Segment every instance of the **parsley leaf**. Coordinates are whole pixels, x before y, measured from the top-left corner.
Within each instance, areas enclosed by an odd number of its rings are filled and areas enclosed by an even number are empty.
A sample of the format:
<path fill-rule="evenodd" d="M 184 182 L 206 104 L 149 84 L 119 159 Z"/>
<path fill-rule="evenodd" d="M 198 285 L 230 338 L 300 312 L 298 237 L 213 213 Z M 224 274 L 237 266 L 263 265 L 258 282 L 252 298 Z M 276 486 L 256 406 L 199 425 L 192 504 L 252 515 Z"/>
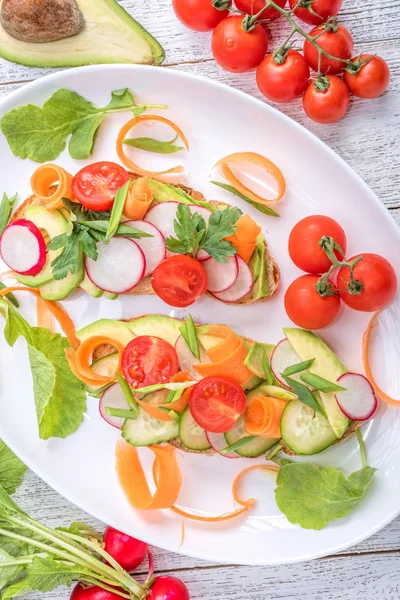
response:
<path fill-rule="evenodd" d="M 216 261 L 223 263 L 227 262 L 226 258 L 236 254 L 236 248 L 228 241 L 223 238 L 233 235 L 236 230 L 235 224 L 243 213 L 240 209 L 233 207 L 212 213 L 209 220 L 207 233 L 202 244 L 202 249 L 211 255 Z"/>
<path fill-rule="evenodd" d="M 91 236 L 87 229 L 81 227 L 79 233 L 79 239 L 83 251 L 86 256 L 95 261 L 96 261 L 98 257 L 98 253 L 97 246 L 95 239 Z"/>
<path fill-rule="evenodd" d="M 47 250 L 55 250 L 63 248 L 63 251 L 55 258 L 51 264 L 53 272 L 54 279 L 58 280 L 66 278 L 70 271 L 72 275 L 78 270 L 82 248 L 81 243 L 81 231 L 78 227 L 78 231 L 74 230 L 68 235 L 67 233 L 54 237 L 47 246 Z"/>
<path fill-rule="evenodd" d="M 21 483 L 24 474 L 26 470 L 26 466 L 22 463 L 4 443 L 1 439 L 0 442 L 0 485 L 10 494 L 15 492 Z"/>

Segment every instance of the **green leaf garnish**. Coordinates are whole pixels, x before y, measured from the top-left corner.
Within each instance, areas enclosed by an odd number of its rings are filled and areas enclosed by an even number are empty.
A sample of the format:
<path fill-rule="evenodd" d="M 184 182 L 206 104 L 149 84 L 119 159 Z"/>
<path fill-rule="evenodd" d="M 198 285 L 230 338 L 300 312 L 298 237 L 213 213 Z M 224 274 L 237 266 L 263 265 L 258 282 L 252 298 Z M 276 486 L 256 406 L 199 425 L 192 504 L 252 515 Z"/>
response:
<path fill-rule="evenodd" d="M 256 202 L 252 200 L 243 194 L 238 190 L 232 186 L 228 184 L 223 183 L 214 181 L 211 181 L 211 183 L 235 195 L 255 208 L 260 212 L 267 215 L 275 217 L 281 216 L 269 207 Z"/>
<path fill-rule="evenodd" d="M 0 236 L 7 226 L 11 217 L 12 209 L 15 203 L 17 198 L 17 194 L 10 198 L 4 192 L 0 205 Z"/>
<path fill-rule="evenodd" d="M 110 407 L 106 407 L 105 410 L 108 415 L 115 417 L 119 417 L 121 418 L 134 420 L 137 419 L 137 412 L 131 410 L 117 409 L 119 408 Z"/>
<path fill-rule="evenodd" d="M 345 391 L 346 389 L 315 374 L 311 373 L 305 373 L 299 377 L 306 383 L 307 383 L 318 390 L 324 393 L 332 393 L 334 392 Z"/>
<path fill-rule="evenodd" d="M 153 237 L 152 235 L 139 230 L 133 227 L 120 223 L 118 227 L 114 233 L 114 237 L 117 236 L 127 237 L 135 239 L 143 238 L 148 237 Z M 85 227 L 91 230 L 99 233 L 104 235 L 100 236 L 102 241 L 104 238 L 109 226 L 109 221 L 103 220 L 99 220 L 97 221 L 81 221 L 80 224 Z"/>
<path fill-rule="evenodd" d="M 11 494 L 15 492 L 21 484 L 23 476 L 26 470 L 26 466 L 20 461 L 4 443 L 1 439 L 0 442 L 0 485 L 5 489 L 7 493 Z"/>
<path fill-rule="evenodd" d="M 124 144 L 131 146 L 144 151 L 162 154 L 171 154 L 179 151 L 183 149 L 183 146 L 178 146 L 173 144 L 178 139 L 178 134 L 172 140 L 164 142 L 151 138 L 146 137 L 132 138 L 128 138 L 124 140 Z"/>
<path fill-rule="evenodd" d="M 195 358 L 200 359 L 200 350 L 199 343 L 196 330 L 192 316 L 188 315 L 185 320 L 185 322 L 179 329 L 187 345 Z"/>
<path fill-rule="evenodd" d="M 234 443 L 229 446 L 226 447 L 219 451 L 220 454 L 226 454 L 232 452 L 233 452 L 243 446 L 254 440 L 258 436 L 248 436 L 242 438 L 238 440 Z"/>
<path fill-rule="evenodd" d="M 132 413 L 133 413 L 137 416 L 131 418 L 137 418 L 138 412 L 138 407 L 137 403 L 134 398 L 133 393 L 129 385 L 124 377 L 122 377 L 117 371 L 116 376 L 117 380 L 126 399 L 127 403 L 130 408 Z"/>
<path fill-rule="evenodd" d="M 298 396 L 299 400 L 314 410 L 326 417 L 325 411 L 317 399 L 312 393 L 309 388 L 290 377 L 282 375 L 283 378 L 287 384 L 294 392 Z"/>
<path fill-rule="evenodd" d="M 123 187 L 118 188 L 113 204 L 108 227 L 105 238 L 105 243 L 108 243 L 113 236 L 117 230 L 119 226 L 129 189 L 131 184 L 130 180 L 127 181 Z"/>
<path fill-rule="evenodd" d="M 176 391 L 183 390 L 187 388 L 191 387 L 197 383 L 196 381 L 189 381 L 185 382 L 179 382 L 161 383 L 134 389 L 134 393 L 139 393 L 146 394 L 158 391 L 165 389 L 172 391 Z"/>
<path fill-rule="evenodd" d="M 170 417 L 179 425 L 181 421 L 182 415 L 173 410 L 169 409 L 166 407 L 161 407 L 160 405 L 159 410 L 160 410 L 169 414 Z"/>
<path fill-rule="evenodd" d="M 19 303 L 17 299 L 13 293 L 8 293 L 6 296 L 7 299 L 17 308 L 19 308 Z M 6 288 L 7 286 L 2 282 L 0 282 L 0 289 L 2 290 Z"/>
<path fill-rule="evenodd" d="M 288 367 L 282 372 L 282 376 L 290 376 L 294 374 L 296 374 L 310 368 L 316 359 L 314 357 L 313 359 L 307 360 Z"/>
<path fill-rule="evenodd" d="M 266 350 L 264 350 L 262 358 L 262 366 L 267 384 L 269 385 L 273 385 L 275 381 L 275 377 L 273 373 L 270 365 L 270 361 L 267 354 Z"/>

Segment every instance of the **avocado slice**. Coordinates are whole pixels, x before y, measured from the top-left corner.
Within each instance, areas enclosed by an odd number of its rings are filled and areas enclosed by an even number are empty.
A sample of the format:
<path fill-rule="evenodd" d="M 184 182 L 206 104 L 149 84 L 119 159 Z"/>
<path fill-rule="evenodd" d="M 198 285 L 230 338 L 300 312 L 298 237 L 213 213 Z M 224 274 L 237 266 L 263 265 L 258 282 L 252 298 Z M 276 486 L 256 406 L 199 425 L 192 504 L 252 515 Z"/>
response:
<path fill-rule="evenodd" d="M 90 295 L 94 298 L 98 298 L 104 295 L 104 291 L 94 285 L 85 272 L 84 278 L 80 285 L 81 288 Z"/>
<path fill-rule="evenodd" d="M 264 353 L 265 351 L 269 360 L 275 347 L 275 346 L 271 344 L 265 344 L 256 342 L 252 346 L 245 360 L 245 364 L 258 378 L 265 379 L 265 374 L 262 363 Z"/>
<path fill-rule="evenodd" d="M 256 247 L 249 262 L 249 267 L 252 273 L 253 281 L 252 298 L 259 299 L 270 296 L 270 288 L 267 259 L 264 236 L 261 233 L 257 238 Z"/>
<path fill-rule="evenodd" d="M 77 331 L 76 335 L 79 340 L 83 341 L 88 338 L 94 336 L 105 336 L 120 342 L 124 347 L 135 337 L 128 327 L 128 323 L 105 318 L 96 321 Z"/>
<path fill-rule="evenodd" d="M 135 336 L 147 335 L 151 336 L 155 336 L 163 339 L 172 345 L 174 345 L 176 341 L 181 334 L 179 328 L 184 324 L 180 320 L 162 315 L 147 315 L 149 316 L 142 317 L 126 323 L 128 327 Z"/>
<path fill-rule="evenodd" d="M 309 360 L 314 358 L 315 360 L 309 371 L 335 383 L 339 376 L 347 372 L 346 368 L 343 364 L 321 339 L 317 335 L 310 331 L 296 328 L 284 328 L 283 330 L 286 337 L 299 357 L 301 361 Z M 328 394 L 320 392 L 319 395 L 323 406 L 325 410 L 330 424 L 337 438 L 341 438 L 349 426 L 350 421 L 340 409 L 333 392 Z"/>
<path fill-rule="evenodd" d="M 165 55 L 162 47 L 149 32 L 145 29 L 115 0 L 77 0 L 77 4 L 82 12 L 85 22 L 85 26 L 82 32 L 77 35 L 56 41 L 32 44 L 18 40 L 11 36 L 0 25 L 0 56 L 10 61 L 29 66 L 46 67 L 69 67 L 93 64 L 130 63 L 153 64 L 157 65 L 163 62 Z"/>

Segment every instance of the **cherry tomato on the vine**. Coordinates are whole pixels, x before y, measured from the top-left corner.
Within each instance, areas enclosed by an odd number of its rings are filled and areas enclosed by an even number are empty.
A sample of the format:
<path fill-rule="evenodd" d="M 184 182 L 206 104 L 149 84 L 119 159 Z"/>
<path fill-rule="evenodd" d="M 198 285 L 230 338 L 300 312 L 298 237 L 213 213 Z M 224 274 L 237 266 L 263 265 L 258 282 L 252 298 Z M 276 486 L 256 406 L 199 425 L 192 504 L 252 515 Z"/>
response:
<path fill-rule="evenodd" d="M 297 50 L 290 49 L 280 64 L 271 52 L 263 60 L 258 67 L 256 77 L 258 86 L 262 94 L 270 100 L 276 102 L 288 102 L 301 95 L 306 89 L 310 75 L 310 70 L 306 60 Z"/>
<path fill-rule="evenodd" d="M 172 0 L 172 6 L 177 17 L 186 27 L 199 32 L 209 31 L 215 28 L 218 23 L 229 15 L 229 10 L 219 10 L 214 7 L 211 0 Z"/>
<path fill-rule="evenodd" d="M 190 600 L 190 597 L 188 589 L 182 581 L 172 576 L 160 576 L 155 578 L 154 582 L 150 590 L 149 595 L 147 600 Z"/>
<path fill-rule="evenodd" d="M 242 24 L 244 18 L 241 16 L 232 16 L 220 22 L 215 29 L 212 36 L 212 52 L 215 59 L 220 66 L 226 70 L 233 72 L 245 72 L 257 67 L 265 55 L 268 49 L 268 41 L 267 34 L 262 25 L 257 24 L 253 30 L 249 31 L 245 31 Z"/>
<path fill-rule="evenodd" d="M 337 15 L 342 5 L 343 0 L 299 0 L 289 0 L 290 8 L 293 9 L 296 5 L 297 7 L 294 11 L 294 13 L 300 20 L 311 25 L 317 25 L 326 21 L 329 17 L 333 17 Z"/>
<path fill-rule="evenodd" d="M 340 310 L 340 295 L 329 295 L 323 298 L 317 291 L 315 287 L 319 279 L 319 275 L 308 274 L 299 277 L 291 283 L 286 292 L 284 300 L 285 309 L 288 316 L 297 326 L 306 329 L 319 329 L 327 326 L 334 321 Z M 329 282 L 334 286 L 333 282 Z"/>
<path fill-rule="evenodd" d="M 328 75 L 322 78 L 328 81 L 328 87 L 324 90 L 318 89 L 319 80 L 312 80 L 309 84 L 303 97 L 303 106 L 305 111 L 309 118 L 316 122 L 325 124 L 335 122 L 341 119 L 347 111 L 349 105 L 350 95 L 348 88 L 342 79 L 336 76 Z"/>
<path fill-rule="evenodd" d="M 264 8 L 265 4 L 265 0 L 235 0 L 235 4 L 238 9 L 239 10 L 247 14 L 254 15 L 260 12 Z M 282 16 L 275 8 L 269 7 L 264 11 L 260 17 L 262 19 L 274 20 Z M 282 8 L 284 8 L 287 0 L 276 0 L 274 2 Z"/>
<path fill-rule="evenodd" d="M 344 60 L 350 59 L 353 51 L 353 40 L 348 30 L 341 25 L 331 24 L 323 24 L 311 30 L 308 35 L 315 38 L 320 47 L 331 55 Z M 346 65 L 346 63 L 340 60 L 335 60 L 322 55 L 320 67 L 321 73 L 334 74 L 339 74 Z M 318 71 L 318 50 L 310 41 L 306 39 L 303 47 L 304 56 L 312 69 Z"/>
<path fill-rule="evenodd" d="M 390 73 L 389 68 L 385 60 L 380 57 L 369 54 L 362 54 L 351 61 L 359 64 L 366 60 L 371 59 L 363 65 L 357 73 L 351 73 L 346 70 L 344 72 L 344 80 L 350 91 L 353 95 L 364 98 L 375 98 L 383 94 L 389 85 L 390 79 Z"/>

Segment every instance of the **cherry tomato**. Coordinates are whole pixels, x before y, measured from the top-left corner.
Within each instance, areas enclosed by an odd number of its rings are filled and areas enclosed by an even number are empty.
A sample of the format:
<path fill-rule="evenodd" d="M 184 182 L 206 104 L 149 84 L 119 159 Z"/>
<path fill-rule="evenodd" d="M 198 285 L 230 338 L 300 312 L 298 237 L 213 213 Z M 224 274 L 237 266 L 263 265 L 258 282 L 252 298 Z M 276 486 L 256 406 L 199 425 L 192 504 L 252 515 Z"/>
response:
<path fill-rule="evenodd" d="M 177 18 L 187 27 L 195 31 L 204 32 L 214 29 L 218 23 L 229 15 L 229 10 L 219 10 L 214 7 L 211 0 L 172 0 L 172 5 Z"/>
<path fill-rule="evenodd" d="M 348 30 L 341 25 L 338 26 L 336 31 L 332 31 L 326 30 L 323 24 L 309 31 L 309 35 L 314 38 L 318 37 L 317 42 L 323 49 L 333 56 L 343 59 L 350 59 L 353 51 L 353 40 Z M 328 58 L 322 54 L 321 61 L 321 73 L 336 74 L 340 73 L 347 63 L 341 61 Z M 305 40 L 303 51 L 305 57 L 310 66 L 314 71 L 318 71 L 318 50 L 307 40 Z"/>
<path fill-rule="evenodd" d="M 332 237 L 345 253 L 347 248 L 347 241 L 345 233 L 341 226 L 334 220 L 329 217 L 320 215 L 313 215 L 303 219 L 296 224 L 290 233 L 288 247 L 290 256 L 295 265 L 302 270 L 314 274 L 322 274 L 329 270 L 332 263 L 319 244 L 320 239 L 324 236 Z M 338 260 L 343 260 L 343 255 L 337 250 L 334 251 Z"/>
<path fill-rule="evenodd" d="M 235 0 L 235 4 L 238 9 L 239 10 L 247 14 L 254 15 L 258 13 L 265 5 L 265 0 Z M 272 7 L 269 7 L 264 11 L 260 17 L 263 19 L 274 20 L 282 16 L 281 13 Z M 284 9 L 287 0 L 275 0 L 275 3 Z"/>
<path fill-rule="evenodd" d="M 162 339 L 154 336 L 143 335 L 137 337 L 130 342 L 124 350 L 121 363 L 123 374 L 129 385 L 134 388 L 147 386 L 159 383 L 166 383 L 170 381 L 172 377 L 179 369 L 179 362 L 177 354 L 174 348 L 169 343 Z"/>
<path fill-rule="evenodd" d="M 315 287 L 319 279 L 318 275 L 308 274 L 299 277 L 291 283 L 286 292 L 284 300 L 285 308 L 287 315 L 296 325 L 305 329 L 319 329 L 327 326 L 334 321 L 340 310 L 340 295 L 332 295 L 322 298 L 317 291 Z"/>
<path fill-rule="evenodd" d="M 257 24 L 252 31 L 246 32 L 242 26 L 243 16 L 240 15 L 227 18 L 220 22 L 215 29 L 212 36 L 212 52 L 215 59 L 219 65 L 227 71 L 236 72 L 245 72 L 257 67 L 265 55 L 268 49 L 268 41 L 267 34 L 262 25 Z"/>
<path fill-rule="evenodd" d="M 382 309 L 390 303 L 397 291 L 397 276 L 391 264 L 382 256 L 370 253 L 362 253 L 363 258 L 360 262 L 356 264 L 353 270 L 353 277 L 364 285 L 361 293 L 356 295 L 348 292 L 346 284 L 350 281 L 350 271 L 349 267 L 342 267 L 339 271 L 337 281 L 337 285 L 339 289 L 340 295 L 345 304 L 356 310 L 369 312 Z M 357 255 L 347 260 L 351 260 L 361 255 Z"/>
<path fill-rule="evenodd" d="M 277 63 L 272 53 L 267 55 L 262 61 L 258 67 L 256 76 L 257 80 L 257 84 L 262 94 L 270 100 L 276 102 L 288 102 L 299 96 L 305 91 L 310 75 L 310 70 L 307 62 L 301 54 L 296 50 L 291 49 L 289 51 L 281 64 Z"/>
<path fill-rule="evenodd" d="M 350 98 L 349 90 L 343 80 L 336 76 L 328 75 L 326 77 L 329 83 L 329 87 L 323 92 L 316 88 L 316 81 L 312 80 L 309 84 L 303 97 L 303 107 L 309 118 L 318 123 L 332 123 L 341 119 L 348 109 Z"/>
<path fill-rule="evenodd" d="M 105 551 L 113 557 L 120 565 L 124 569 L 129 572 L 133 571 L 135 569 L 142 563 L 148 552 L 148 544 L 132 537 L 109 526 L 107 526 L 104 533 L 104 539 Z"/>
<path fill-rule="evenodd" d="M 160 576 L 155 578 L 154 582 L 150 590 L 150 593 L 147 600 L 190 600 L 190 597 L 188 589 L 182 581 L 172 576 Z"/>
<path fill-rule="evenodd" d="M 362 66 L 359 73 L 353 74 L 345 70 L 343 76 L 346 84 L 353 95 L 364 98 L 375 98 L 383 94 L 389 85 L 390 79 L 390 72 L 387 63 L 380 57 L 367 54 L 363 54 L 352 61 L 361 61 L 371 58 L 371 60 Z"/>
<path fill-rule="evenodd" d="M 86 586 L 86 584 L 78 583 L 73 590 L 70 596 L 70 600 L 121 600 L 121 596 L 106 590 L 97 586 Z"/>
<path fill-rule="evenodd" d="M 301 0 L 300 4 L 297 9 L 294 10 L 294 14 L 302 21 L 311 25 L 317 25 L 325 21 L 329 18 L 337 15 L 342 5 L 343 0 Z M 297 0 L 289 0 L 290 8 L 292 9 L 299 4 Z M 308 9 L 311 8 L 313 12 Z"/>
<path fill-rule="evenodd" d="M 235 382 L 225 377 L 210 376 L 204 378 L 193 387 L 189 402 L 190 411 L 193 418 L 199 426 L 208 431 L 215 433 L 225 433 L 231 429 L 239 417 L 244 412 L 246 405 L 246 398 L 243 389 Z"/>
<path fill-rule="evenodd" d="M 199 297 L 205 293 L 208 287 L 208 280 L 206 271 L 200 262 L 186 255 L 171 256 L 157 266 L 152 275 L 151 283 L 154 291 L 163 301 L 172 306 L 177 307 L 186 307 L 190 305 Z"/>
<path fill-rule="evenodd" d="M 95 211 L 107 211 L 112 208 L 115 196 L 118 188 L 124 185 L 129 179 L 129 174 L 124 168 L 115 163 L 103 161 L 91 164 L 80 170 L 74 177 L 72 181 L 72 191 L 77 200 L 84 206 L 89 209 Z"/>

